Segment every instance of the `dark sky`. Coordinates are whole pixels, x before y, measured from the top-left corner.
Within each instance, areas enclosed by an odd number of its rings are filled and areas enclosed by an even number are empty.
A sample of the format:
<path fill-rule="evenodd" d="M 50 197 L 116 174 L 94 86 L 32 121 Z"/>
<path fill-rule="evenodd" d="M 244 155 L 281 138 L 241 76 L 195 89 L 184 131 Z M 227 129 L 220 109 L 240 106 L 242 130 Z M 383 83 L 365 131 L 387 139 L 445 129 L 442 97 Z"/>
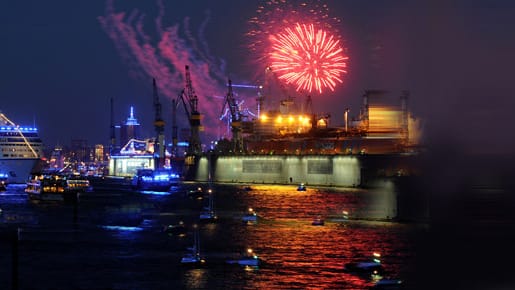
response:
<path fill-rule="evenodd" d="M 246 50 L 248 22 L 262 1 L 255 1 L 156 1 L 18 1 L 8 0 L 0 2 L 0 62 L 1 72 L 0 85 L 1 111 L 18 124 L 36 124 L 46 145 L 51 148 L 56 144 L 69 145 L 72 139 L 87 139 L 90 144 L 107 143 L 109 138 L 110 98 L 114 98 L 116 123 L 125 119 L 132 104 L 146 136 L 153 135 L 152 76 L 157 78 L 168 134 L 170 134 L 170 98 L 179 93 L 183 64 L 191 65 L 193 85 L 199 96 L 206 124 L 214 124 L 223 104 L 219 97 L 226 94 L 223 79 L 230 78 L 236 83 L 256 84 L 259 73 L 252 65 L 254 55 Z M 331 16 L 342 20 L 338 29 L 349 56 L 348 73 L 335 91 L 314 98 L 314 111 L 332 113 L 332 125 L 342 125 L 344 108 L 350 107 L 352 116 L 358 115 L 362 92 L 367 89 L 388 89 L 395 95 L 406 89 L 411 91 L 410 104 L 412 112 L 424 120 L 426 142 L 470 151 L 511 152 L 515 144 L 513 131 L 515 100 L 514 90 L 515 40 L 513 36 L 515 4 L 510 1 L 342 1 L 327 1 Z M 240 90 L 250 107 L 256 92 Z M 219 136 L 221 130 L 208 127 L 210 136 Z M 173 37 L 163 42 L 163 30 Z M 168 44 L 167 49 L 158 45 Z"/>

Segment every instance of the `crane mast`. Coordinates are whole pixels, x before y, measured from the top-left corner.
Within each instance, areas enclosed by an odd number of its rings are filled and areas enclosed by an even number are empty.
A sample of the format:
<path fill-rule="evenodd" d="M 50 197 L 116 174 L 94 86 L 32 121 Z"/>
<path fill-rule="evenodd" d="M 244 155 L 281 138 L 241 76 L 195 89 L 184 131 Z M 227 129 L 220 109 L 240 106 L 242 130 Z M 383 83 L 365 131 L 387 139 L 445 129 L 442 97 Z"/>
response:
<path fill-rule="evenodd" d="M 237 104 L 233 94 L 232 83 L 230 79 L 228 81 L 228 92 L 225 99 L 224 105 L 222 109 L 222 114 L 226 106 L 228 107 L 231 115 L 232 142 L 233 144 L 233 152 L 237 153 L 243 151 L 243 142 L 241 134 L 241 129 L 242 124 L 241 115 L 239 111 L 238 104 Z"/>
<path fill-rule="evenodd" d="M 177 157 L 178 153 L 178 147 L 177 149 L 178 143 L 178 137 L 177 118 L 176 116 L 177 112 L 178 102 L 179 100 L 174 98 L 173 100 L 172 98 L 172 152 L 171 152 L 173 157 Z"/>
<path fill-rule="evenodd" d="M 189 145 L 187 155 L 198 155 L 202 152 L 201 147 L 200 137 L 201 125 L 201 115 L 198 111 L 198 99 L 193 88 L 188 64 L 185 67 L 185 76 L 186 84 L 185 89 L 182 90 L 177 99 L 173 103 L 174 109 L 174 113 L 180 101 L 183 105 L 184 109 L 189 121 L 190 126 L 190 130 Z M 173 139 L 177 140 L 177 129 L 176 124 L 173 123 L 174 130 L 173 134 Z M 175 123 L 175 113 L 174 115 L 174 123 Z M 176 144 L 174 142 L 174 147 Z"/>
<path fill-rule="evenodd" d="M 110 99 L 110 143 L 109 154 L 112 155 L 113 155 L 116 145 L 116 137 L 114 121 L 114 101 L 112 97 Z"/>
<path fill-rule="evenodd" d="M 161 113 L 161 105 L 157 91 L 157 87 L 155 77 L 153 80 L 153 103 L 155 112 L 155 116 L 154 125 L 156 133 L 156 138 L 154 144 L 154 151 L 155 165 L 156 169 L 164 167 L 165 163 L 165 152 L 164 135 L 164 131 L 165 123 L 162 118 Z"/>

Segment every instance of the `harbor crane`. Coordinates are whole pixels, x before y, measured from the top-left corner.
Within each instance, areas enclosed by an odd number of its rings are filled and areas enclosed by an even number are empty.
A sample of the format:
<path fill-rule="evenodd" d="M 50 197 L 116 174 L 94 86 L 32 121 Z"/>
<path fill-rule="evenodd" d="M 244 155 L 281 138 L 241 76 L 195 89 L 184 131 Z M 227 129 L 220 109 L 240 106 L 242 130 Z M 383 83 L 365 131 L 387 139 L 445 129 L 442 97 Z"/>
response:
<path fill-rule="evenodd" d="M 223 104 L 221 115 L 223 115 L 225 108 L 228 107 L 231 117 L 232 140 L 233 146 L 233 152 L 237 153 L 242 152 L 243 148 L 243 141 L 241 133 L 242 128 L 241 127 L 242 125 L 241 114 L 239 110 L 238 105 L 234 97 L 231 80 L 229 78 L 228 83 L 228 91 L 225 98 L 224 105 Z"/>
<path fill-rule="evenodd" d="M 172 113 L 173 117 L 172 134 L 173 134 L 172 139 L 174 151 L 176 154 L 177 144 L 178 142 L 177 131 L 176 110 L 180 103 L 182 104 L 190 125 L 190 130 L 189 143 L 187 153 L 189 155 L 198 155 L 202 152 L 200 139 L 201 123 L 201 115 L 198 111 L 198 98 L 196 95 L 192 85 L 191 77 L 188 64 L 185 67 L 185 88 L 181 91 L 176 99 L 172 100 Z"/>
<path fill-rule="evenodd" d="M 164 135 L 164 131 L 165 123 L 162 118 L 161 113 L 161 105 L 157 91 L 157 87 L 155 77 L 153 80 L 153 103 L 155 112 L 155 116 L 154 125 L 156 133 L 156 139 L 154 143 L 154 157 L 156 162 L 155 165 L 156 169 L 159 168 L 163 168 L 165 164 L 165 152 Z"/>

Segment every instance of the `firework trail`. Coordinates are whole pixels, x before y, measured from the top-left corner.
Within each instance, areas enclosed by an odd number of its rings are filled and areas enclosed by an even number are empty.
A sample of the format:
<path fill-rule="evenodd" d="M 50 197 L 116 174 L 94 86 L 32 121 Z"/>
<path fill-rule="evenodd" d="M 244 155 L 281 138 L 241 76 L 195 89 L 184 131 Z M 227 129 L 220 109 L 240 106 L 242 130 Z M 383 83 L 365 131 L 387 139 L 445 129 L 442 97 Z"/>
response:
<path fill-rule="evenodd" d="M 148 82 L 150 87 L 152 77 L 156 79 L 160 95 L 170 98 L 175 98 L 185 86 L 185 65 L 189 65 L 193 85 L 199 99 L 199 110 L 203 117 L 202 123 L 205 128 L 205 134 L 213 139 L 217 128 L 218 110 L 213 110 L 212 107 L 221 107 L 220 99 L 213 98 L 213 94 L 224 95 L 227 89 L 225 85 L 227 76 L 223 70 L 224 62 L 215 63 L 214 58 L 209 56 L 207 42 L 202 39 L 199 40 L 204 50 L 200 49 L 197 41 L 189 29 L 189 22 L 188 18 L 183 19 L 185 24 L 182 28 L 177 24 L 170 27 L 163 27 L 162 22 L 164 15 L 164 4 L 158 0 L 159 13 L 155 20 L 156 30 L 158 37 L 157 42 L 151 42 L 151 38 L 145 31 L 143 21 L 145 15 L 135 10 L 127 17 L 125 12 L 116 12 L 112 0 L 107 2 L 105 16 L 98 17 L 99 22 L 116 47 L 125 63 L 130 67 L 130 75 Z M 204 21 L 200 29 L 207 27 Z M 182 31 L 186 38 L 179 36 Z"/>

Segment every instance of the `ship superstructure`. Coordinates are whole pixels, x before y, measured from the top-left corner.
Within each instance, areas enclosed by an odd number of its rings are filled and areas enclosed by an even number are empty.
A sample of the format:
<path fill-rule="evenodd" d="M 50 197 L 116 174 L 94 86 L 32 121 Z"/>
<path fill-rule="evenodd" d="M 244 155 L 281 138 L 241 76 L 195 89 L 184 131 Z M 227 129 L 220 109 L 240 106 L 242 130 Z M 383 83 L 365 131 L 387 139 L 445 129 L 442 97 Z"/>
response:
<path fill-rule="evenodd" d="M 217 153 L 223 155 L 245 154 L 256 155 L 320 155 L 386 154 L 413 153 L 420 149 L 421 122 L 408 111 L 407 104 L 409 92 L 403 90 L 400 95 L 400 105 L 391 105 L 384 101 L 385 97 L 389 92 L 381 90 L 366 90 L 363 96 L 363 103 L 358 116 L 351 119 L 347 108 L 343 114 L 344 126 L 331 126 L 331 115 L 322 113 L 315 114 L 310 108 L 313 104 L 309 95 L 301 109 L 297 108 L 292 98 L 283 99 L 279 104 L 279 108 L 260 112 L 259 116 L 251 121 L 238 124 L 242 129 L 243 136 L 237 135 L 243 142 L 243 150 L 236 150 L 231 145 L 218 141 Z"/>
<path fill-rule="evenodd" d="M 20 126 L 11 121 L 7 116 L 0 112 L 0 177 L 5 178 L 8 183 L 25 183 L 33 170 L 41 159 L 43 150 L 43 145 L 38 133 L 37 128 L 28 126 Z"/>

